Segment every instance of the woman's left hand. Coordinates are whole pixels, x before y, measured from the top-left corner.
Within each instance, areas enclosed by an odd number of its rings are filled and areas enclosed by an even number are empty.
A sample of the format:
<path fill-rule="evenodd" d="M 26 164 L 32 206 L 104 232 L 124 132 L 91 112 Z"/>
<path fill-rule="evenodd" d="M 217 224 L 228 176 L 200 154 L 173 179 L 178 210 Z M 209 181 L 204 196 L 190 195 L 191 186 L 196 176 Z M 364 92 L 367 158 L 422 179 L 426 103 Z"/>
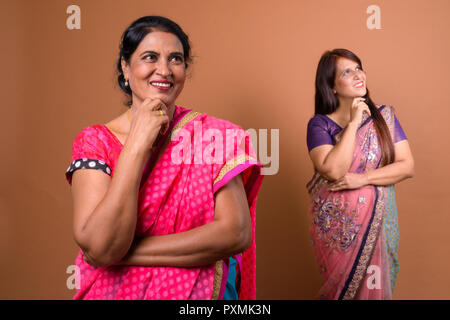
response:
<path fill-rule="evenodd" d="M 333 182 L 329 183 L 328 188 L 329 191 L 337 191 L 349 189 L 357 189 L 366 185 L 368 185 L 368 180 L 366 175 L 364 174 L 347 173 L 344 176 L 337 180 Z"/>

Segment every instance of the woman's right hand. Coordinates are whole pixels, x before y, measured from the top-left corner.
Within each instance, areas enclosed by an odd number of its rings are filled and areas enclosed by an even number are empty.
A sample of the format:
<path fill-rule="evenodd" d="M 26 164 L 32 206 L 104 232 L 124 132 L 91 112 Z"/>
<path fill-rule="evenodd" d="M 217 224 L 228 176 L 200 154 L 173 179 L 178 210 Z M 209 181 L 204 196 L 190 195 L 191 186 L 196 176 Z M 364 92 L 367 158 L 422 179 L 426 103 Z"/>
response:
<path fill-rule="evenodd" d="M 354 98 L 350 112 L 350 122 L 354 123 L 358 126 L 362 123 L 363 113 L 365 111 L 367 112 L 370 117 L 371 113 L 370 110 L 368 106 L 365 102 L 365 98 L 361 97 L 356 97 L 358 98 Z"/>
<path fill-rule="evenodd" d="M 128 143 L 132 142 L 133 146 L 137 148 L 137 150 L 147 152 L 151 149 L 159 133 L 165 134 L 169 126 L 168 108 L 161 100 L 146 98 L 136 109 L 133 115 L 133 118 L 131 122 L 130 131 L 127 138 Z"/>

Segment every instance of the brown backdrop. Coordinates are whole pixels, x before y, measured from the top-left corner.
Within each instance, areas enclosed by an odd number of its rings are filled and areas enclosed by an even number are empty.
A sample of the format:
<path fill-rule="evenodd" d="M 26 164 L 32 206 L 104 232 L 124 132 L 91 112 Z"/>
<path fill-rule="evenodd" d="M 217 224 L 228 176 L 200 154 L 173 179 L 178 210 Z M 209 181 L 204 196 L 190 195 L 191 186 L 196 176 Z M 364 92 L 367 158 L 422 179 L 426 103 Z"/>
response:
<path fill-rule="evenodd" d="M 376 102 L 393 105 L 409 139 L 416 161 L 416 177 L 396 186 L 400 221 L 400 252 L 401 268 L 394 299 L 450 299 L 449 212 L 448 172 L 449 58 L 449 0 L 413 1 L 362 0 L 332 1 L 321 0 L 276 2 L 256 0 L 238 1 L 101 1 L 29 0 L 31 1 L 0 1 L 2 53 L 1 91 L 3 103 L 1 133 L 2 159 L 0 169 L 0 299 L 70 299 L 75 292 L 66 288 L 66 268 L 73 263 L 77 250 L 71 234 L 72 217 L 70 189 L 63 176 L 70 161 L 72 141 L 84 126 L 106 122 L 125 110 L 122 105 L 123 97 L 115 84 L 114 68 L 121 33 L 137 17 L 152 14 L 165 15 L 179 23 L 191 37 L 195 59 L 188 80 L 178 104 L 235 122 L 246 128 L 280 130 L 280 169 L 277 175 L 265 177 L 257 208 L 257 299 L 313 299 L 319 287 L 320 280 L 308 238 L 307 197 L 305 186 L 312 173 L 305 142 L 307 120 L 313 115 L 314 78 L 317 62 L 324 50 L 339 47 L 351 49 L 361 57 L 368 75 L 368 85 Z M 68 30 L 66 7 L 75 3 L 81 7 L 81 30 Z M 381 7 L 381 30 L 368 30 L 366 9 L 372 3 Z"/>

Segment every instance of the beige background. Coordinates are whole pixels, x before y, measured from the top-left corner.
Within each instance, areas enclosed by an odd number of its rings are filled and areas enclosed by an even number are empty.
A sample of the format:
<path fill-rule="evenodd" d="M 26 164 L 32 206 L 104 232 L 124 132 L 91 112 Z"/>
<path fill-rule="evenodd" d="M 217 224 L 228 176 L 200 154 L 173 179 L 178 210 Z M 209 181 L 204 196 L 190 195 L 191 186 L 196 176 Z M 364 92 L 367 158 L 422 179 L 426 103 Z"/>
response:
<path fill-rule="evenodd" d="M 186 86 L 177 104 L 229 120 L 247 128 L 280 130 L 280 169 L 277 175 L 266 176 L 259 198 L 257 213 L 257 299 L 313 299 L 321 283 L 308 238 L 307 197 L 305 185 L 313 173 L 306 147 L 306 125 L 313 112 L 314 78 L 319 56 L 327 49 L 342 47 L 355 51 L 362 59 L 368 75 L 368 84 L 375 102 L 393 105 L 409 139 L 416 161 L 416 177 L 396 186 L 399 210 L 401 269 L 394 299 L 450 299 L 450 279 L 448 185 L 449 56 L 450 4 L 448 0 L 421 0 L 271 1 L 252 0 L 212 1 L 109 1 L 66 0 L 14 1 L 1 0 L 0 4 L 2 73 L 0 86 L 2 93 L 0 192 L 0 299 L 70 299 L 75 292 L 66 288 L 66 268 L 73 263 L 77 250 L 71 234 L 72 215 L 70 189 L 63 176 L 70 161 L 72 140 L 80 130 L 89 125 L 106 122 L 125 110 L 122 105 L 123 97 L 115 83 L 114 69 L 121 34 L 132 21 L 143 15 L 156 14 L 168 16 L 180 24 L 191 37 L 195 59 Z M 66 9 L 71 3 L 81 6 L 81 30 L 68 30 Z M 381 30 L 367 30 L 367 6 L 377 4 L 381 9 Z"/>

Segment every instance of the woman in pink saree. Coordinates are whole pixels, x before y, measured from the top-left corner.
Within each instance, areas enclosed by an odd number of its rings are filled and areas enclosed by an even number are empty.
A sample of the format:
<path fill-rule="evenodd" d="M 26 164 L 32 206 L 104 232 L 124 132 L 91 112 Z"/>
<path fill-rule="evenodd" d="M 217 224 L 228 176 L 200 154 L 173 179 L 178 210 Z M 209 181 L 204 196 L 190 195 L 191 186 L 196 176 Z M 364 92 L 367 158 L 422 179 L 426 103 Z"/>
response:
<path fill-rule="evenodd" d="M 80 285 L 74 299 L 255 299 L 255 214 L 257 195 L 262 182 L 261 167 L 257 161 L 248 134 L 239 127 L 231 123 L 175 105 L 175 100 L 183 88 L 186 69 L 190 60 L 190 48 L 188 38 L 178 25 L 166 18 L 154 16 L 137 19 L 123 34 L 118 66 L 120 87 L 131 97 L 128 111 L 105 125 L 93 125 L 82 130 L 73 143 L 72 162 L 65 175 L 72 186 L 74 208 L 74 237 L 81 250 L 75 262 L 80 271 Z"/>
<path fill-rule="evenodd" d="M 392 107 L 386 106 L 376 106 L 372 101 L 366 86 L 366 75 L 362 68 L 360 59 L 353 53 L 345 49 L 336 49 L 324 53 L 319 63 L 316 76 L 315 116 L 309 121 L 307 139 L 311 159 L 315 168 L 315 174 L 307 186 L 311 199 L 309 212 L 311 223 L 310 233 L 317 262 L 324 281 L 318 295 L 319 299 L 391 299 L 399 267 L 397 255 L 398 241 L 398 227 L 394 188 L 393 185 L 413 175 L 414 165 L 407 139 Z"/>

